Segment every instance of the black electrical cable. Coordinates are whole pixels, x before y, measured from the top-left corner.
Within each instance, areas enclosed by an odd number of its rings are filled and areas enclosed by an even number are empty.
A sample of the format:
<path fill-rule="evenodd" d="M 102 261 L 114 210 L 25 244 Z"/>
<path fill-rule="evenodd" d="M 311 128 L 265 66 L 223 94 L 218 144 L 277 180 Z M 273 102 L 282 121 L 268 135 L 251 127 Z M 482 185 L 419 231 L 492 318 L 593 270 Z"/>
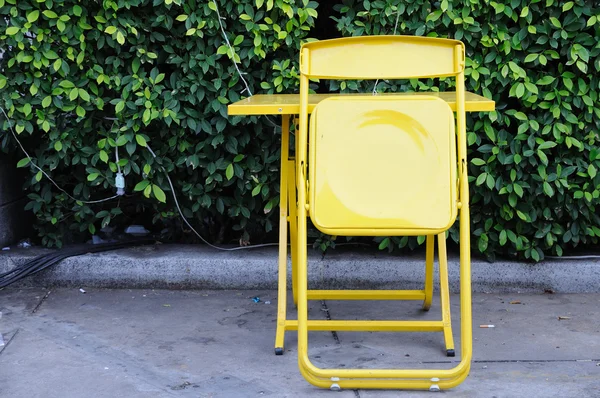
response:
<path fill-rule="evenodd" d="M 0 289 L 4 288 L 26 277 L 34 274 L 54 265 L 67 258 L 81 255 L 89 253 L 93 253 L 116 250 L 131 247 L 156 243 L 154 239 L 146 238 L 125 241 L 93 245 L 76 246 L 62 249 L 51 253 L 39 256 L 0 275 Z"/>

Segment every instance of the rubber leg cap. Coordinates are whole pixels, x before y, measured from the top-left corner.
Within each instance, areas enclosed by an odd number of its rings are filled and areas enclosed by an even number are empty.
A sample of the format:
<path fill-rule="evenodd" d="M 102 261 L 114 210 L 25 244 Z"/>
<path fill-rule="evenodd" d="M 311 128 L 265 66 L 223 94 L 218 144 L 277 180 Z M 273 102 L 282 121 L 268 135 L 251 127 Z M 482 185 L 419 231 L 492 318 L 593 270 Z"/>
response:
<path fill-rule="evenodd" d="M 279 347 L 276 347 L 274 351 L 275 351 L 275 355 L 283 355 L 284 351 L 283 348 Z"/>
<path fill-rule="evenodd" d="M 454 349 L 451 349 L 447 350 L 446 355 L 447 353 L 447 357 L 455 357 L 455 351 Z"/>

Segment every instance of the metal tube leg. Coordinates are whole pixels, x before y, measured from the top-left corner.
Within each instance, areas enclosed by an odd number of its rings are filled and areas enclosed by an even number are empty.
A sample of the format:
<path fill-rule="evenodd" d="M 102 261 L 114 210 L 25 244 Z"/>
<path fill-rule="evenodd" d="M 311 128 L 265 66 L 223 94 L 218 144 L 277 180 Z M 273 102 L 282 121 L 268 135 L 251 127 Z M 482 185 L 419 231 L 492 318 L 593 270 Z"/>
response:
<path fill-rule="evenodd" d="M 297 305 L 298 294 L 297 293 L 298 288 L 297 265 L 297 229 L 298 225 L 297 220 L 297 204 L 296 195 L 295 160 L 290 160 L 288 163 L 288 190 L 289 212 L 290 247 L 291 260 L 292 266 L 292 291 L 294 304 Z"/>
<path fill-rule="evenodd" d="M 425 296 L 422 307 L 423 311 L 428 311 L 430 309 L 432 300 L 433 292 L 433 275 L 434 269 L 433 269 L 435 246 L 435 235 L 428 235 L 426 238 L 426 256 L 425 273 L 425 277 L 424 290 Z"/>
<path fill-rule="evenodd" d="M 288 173 L 289 141 L 289 115 L 282 115 L 282 122 L 281 151 L 281 161 L 280 200 L 280 218 L 278 272 L 278 304 L 277 325 L 275 343 L 275 355 L 282 355 L 284 351 L 284 344 L 287 302 L 287 229 L 288 207 L 288 200 L 287 196 L 288 190 Z"/>
<path fill-rule="evenodd" d="M 446 242 L 445 232 L 438 235 L 439 263 L 440 287 L 440 298 L 442 314 L 443 330 L 447 356 L 451 357 L 455 357 L 454 343 L 451 324 L 450 301 L 449 292 L 447 263 Z"/>

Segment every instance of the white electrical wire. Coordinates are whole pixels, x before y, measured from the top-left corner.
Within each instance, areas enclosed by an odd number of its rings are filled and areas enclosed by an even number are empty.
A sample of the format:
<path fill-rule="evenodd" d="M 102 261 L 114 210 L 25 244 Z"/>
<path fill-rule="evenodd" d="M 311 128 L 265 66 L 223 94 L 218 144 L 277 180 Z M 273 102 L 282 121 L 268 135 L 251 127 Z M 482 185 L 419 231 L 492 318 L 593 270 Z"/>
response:
<path fill-rule="evenodd" d="M 248 83 L 244 77 L 235 60 L 232 54 L 235 54 L 235 50 L 228 39 L 227 34 L 225 30 L 221 20 L 226 18 L 221 17 L 216 1 L 212 0 L 213 4 L 214 4 L 216 13 L 217 13 L 219 25 L 224 39 L 232 55 L 232 61 L 235 68 L 239 76 L 245 85 L 245 89 L 241 93 L 247 91 L 250 97 L 254 96 L 253 95 Z M 267 116 L 264 116 L 270 124 L 277 128 L 280 126 L 274 122 Z"/>
<path fill-rule="evenodd" d="M 173 184 L 168 173 L 164 167 L 160 166 L 163 172 L 166 177 L 169 184 L 174 201 L 179 213 L 181 218 L 190 229 L 196 234 L 199 239 L 207 245 L 215 249 L 223 251 L 234 251 L 274 246 L 278 246 L 278 243 L 271 243 L 254 245 L 237 247 L 231 248 L 225 248 L 213 245 L 197 232 L 195 228 L 189 223 L 187 219 L 184 215 L 180 207 L 175 191 Z M 146 147 L 153 157 L 157 159 L 156 155 L 149 145 L 146 145 Z"/>
<path fill-rule="evenodd" d="M 10 122 L 10 119 L 4 109 L 0 106 L 0 110 L 6 119 L 10 130 L 14 138 L 23 152 L 30 161 L 31 165 L 42 173 L 54 186 L 73 200 L 79 202 L 86 204 L 95 204 L 105 202 L 119 197 L 119 195 L 115 195 L 107 198 L 98 200 L 90 201 L 83 200 L 75 198 L 57 184 L 47 173 L 34 163 L 32 158 L 25 149 L 21 143 L 19 139 Z"/>
<path fill-rule="evenodd" d="M 247 82 L 243 76 L 242 73 L 237 65 L 233 56 L 236 53 L 231 45 L 221 20 L 222 18 L 218 9 L 218 6 L 215 0 L 212 1 L 215 7 L 215 11 L 217 12 L 218 20 L 220 28 L 221 28 L 222 34 L 230 51 L 231 51 L 233 63 L 236 69 L 246 88 L 241 92 L 247 91 L 251 97 L 253 95 Z"/>
<path fill-rule="evenodd" d="M 397 29 L 399 21 L 400 10 L 399 5 L 397 6 L 396 19 L 393 34 L 395 36 L 397 32 Z M 379 79 L 377 79 L 375 83 L 373 88 L 372 95 L 376 95 L 378 94 L 377 89 L 377 85 L 379 81 Z"/>

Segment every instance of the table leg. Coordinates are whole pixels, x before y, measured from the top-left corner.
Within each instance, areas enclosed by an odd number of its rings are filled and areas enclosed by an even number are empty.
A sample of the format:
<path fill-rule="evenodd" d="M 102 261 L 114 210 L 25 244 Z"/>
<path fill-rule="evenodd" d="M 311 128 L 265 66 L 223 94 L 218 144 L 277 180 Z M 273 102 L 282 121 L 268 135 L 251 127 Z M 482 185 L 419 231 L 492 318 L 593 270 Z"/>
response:
<path fill-rule="evenodd" d="M 426 255 L 425 278 L 425 282 L 424 286 L 425 298 L 422 306 L 423 310 L 428 311 L 430 308 L 432 302 L 433 290 L 433 279 L 434 265 L 435 235 L 428 235 L 426 238 Z"/>
<path fill-rule="evenodd" d="M 290 242 L 290 250 L 292 267 L 292 292 L 294 304 L 297 305 L 297 258 L 297 210 L 296 187 L 296 181 L 295 160 L 289 160 L 288 165 L 288 192 L 289 214 Z"/>
<path fill-rule="evenodd" d="M 289 115 L 282 115 L 282 122 L 281 148 L 280 185 L 280 220 L 278 264 L 278 303 L 277 326 L 275 344 L 275 355 L 282 355 L 284 351 L 284 342 L 286 321 L 287 293 L 287 232 L 288 210 L 288 186 L 289 130 Z"/>
<path fill-rule="evenodd" d="M 442 311 L 443 329 L 447 356 L 454 357 L 455 353 L 453 335 L 451 325 L 450 303 L 449 288 L 447 263 L 446 240 L 445 232 L 443 232 L 438 235 L 438 253 L 439 265 L 440 287 L 440 302 Z"/>

